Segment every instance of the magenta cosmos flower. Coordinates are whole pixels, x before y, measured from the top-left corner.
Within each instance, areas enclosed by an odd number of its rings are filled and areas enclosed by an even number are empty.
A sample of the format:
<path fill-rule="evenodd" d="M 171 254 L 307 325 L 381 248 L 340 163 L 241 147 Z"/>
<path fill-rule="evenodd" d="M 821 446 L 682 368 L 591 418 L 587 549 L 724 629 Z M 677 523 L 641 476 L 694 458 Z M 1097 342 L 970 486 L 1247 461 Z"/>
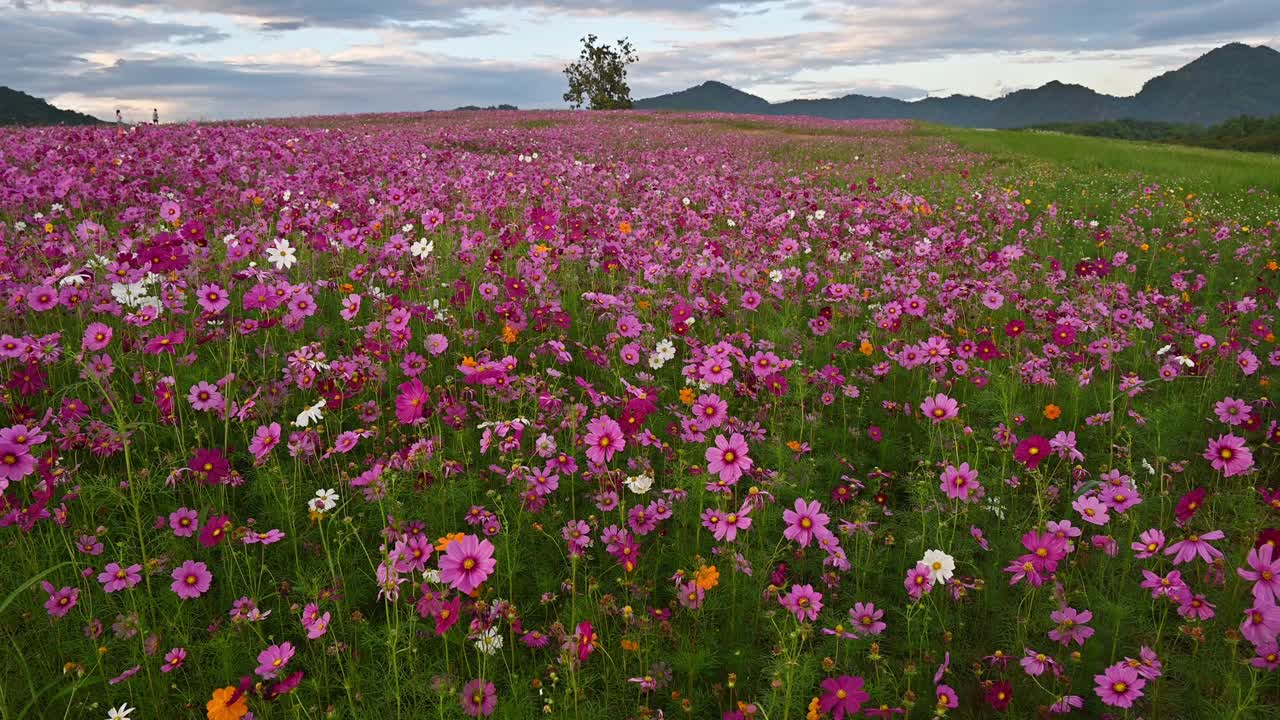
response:
<path fill-rule="evenodd" d="M 620 425 L 608 416 L 599 416 L 590 421 L 587 426 L 587 434 L 585 438 L 586 452 L 588 459 L 597 464 L 603 464 L 609 462 L 613 457 L 615 453 L 625 448 L 625 442 Z"/>
<path fill-rule="evenodd" d="M 170 587 L 181 599 L 186 600 L 198 598 L 209 589 L 213 577 L 206 565 L 202 562 L 188 560 L 172 572 L 173 582 Z"/>
<path fill-rule="evenodd" d="M 1253 460 L 1251 452 L 1245 444 L 1245 440 L 1230 433 L 1211 440 L 1203 456 L 1215 470 L 1221 471 L 1226 478 L 1241 474 L 1249 470 L 1253 465 Z"/>
<path fill-rule="evenodd" d="M 1142 690 L 1146 682 L 1135 669 L 1122 662 L 1109 667 L 1101 674 L 1094 677 L 1096 683 L 1095 692 L 1101 699 L 1103 703 L 1109 706 L 1123 708 L 1130 708 L 1137 699 L 1143 696 Z"/>
<path fill-rule="evenodd" d="M 842 720 L 846 714 L 853 716 L 859 712 L 863 703 L 870 699 L 870 695 L 863 690 L 864 682 L 863 677 L 844 675 L 836 678 L 828 678 L 821 683 L 823 694 L 819 701 L 819 710 L 824 713 L 830 713 L 834 720 Z"/>
<path fill-rule="evenodd" d="M 1021 440 L 1015 449 L 1015 459 L 1033 470 L 1050 454 L 1051 448 L 1049 441 L 1045 437 L 1034 435 Z"/>
<path fill-rule="evenodd" d="M 853 632 L 858 633 L 865 633 L 871 635 L 880 635 L 888 625 L 881 620 L 885 610 L 877 609 L 873 603 L 856 602 L 853 608 L 848 611 L 853 625 Z"/>
<path fill-rule="evenodd" d="M 441 575 L 441 580 L 463 593 L 469 593 L 488 579 L 496 566 L 496 561 L 493 557 L 495 547 L 487 540 L 479 539 L 473 535 L 466 535 L 461 540 L 450 543 L 440 557 L 439 563 Z"/>
<path fill-rule="evenodd" d="M 496 688 L 493 683 L 480 679 L 473 679 L 464 686 L 461 692 L 460 699 L 463 711 L 471 717 L 488 716 L 492 715 L 496 707 Z"/>
<path fill-rule="evenodd" d="M 415 378 L 398 386 L 398 395 L 396 401 L 396 416 L 401 424 L 412 424 L 426 417 L 431 400 L 430 395 L 419 378 Z"/>
<path fill-rule="evenodd" d="M 829 521 L 829 516 L 821 512 L 821 504 L 816 500 L 808 503 L 802 498 L 797 498 L 794 505 L 795 510 L 784 510 L 783 519 L 789 525 L 784 531 L 784 538 L 797 542 L 801 547 L 807 547 L 815 536 L 826 533 L 826 527 Z"/>
<path fill-rule="evenodd" d="M 821 593 L 815 591 L 812 585 L 793 585 L 787 595 L 781 597 L 778 602 L 793 613 L 799 621 L 815 621 L 823 606 Z"/>
<path fill-rule="evenodd" d="M 921 405 L 921 412 L 935 423 L 940 423 L 944 421 L 958 417 L 959 405 L 957 401 L 943 394 L 939 393 L 924 400 Z"/>
<path fill-rule="evenodd" d="M 729 439 L 719 434 L 715 438 L 715 445 L 706 450 L 705 455 L 708 464 L 707 468 L 708 472 L 718 473 L 722 481 L 729 483 L 736 483 L 742 474 L 752 468 L 753 462 L 747 455 L 748 449 L 744 436 L 739 433 L 733 433 Z"/>

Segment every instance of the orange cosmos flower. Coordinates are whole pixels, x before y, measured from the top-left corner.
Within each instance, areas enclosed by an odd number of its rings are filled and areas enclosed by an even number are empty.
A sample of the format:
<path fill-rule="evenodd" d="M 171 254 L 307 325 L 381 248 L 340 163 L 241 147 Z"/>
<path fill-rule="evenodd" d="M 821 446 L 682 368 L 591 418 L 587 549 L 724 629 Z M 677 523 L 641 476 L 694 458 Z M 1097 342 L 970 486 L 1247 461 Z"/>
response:
<path fill-rule="evenodd" d="M 718 585 L 719 577 L 719 572 L 715 566 L 711 565 L 699 569 L 695 574 L 695 581 L 698 587 L 705 591 L 713 588 Z"/>
<path fill-rule="evenodd" d="M 231 703 L 231 699 L 237 694 L 237 689 L 234 685 L 214 690 L 212 697 L 206 704 L 208 720 L 241 720 L 248 712 L 247 699 L 243 693 Z"/>
<path fill-rule="evenodd" d="M 435 548 L 438 551 L 444 551 L 451 543 L 460 541 L 465 537 L 465 533 L 450 533 L 438 539 Z"/>
<path fill-rule="evenodd" d="M 1060 407 L 1052 403 L 1046 405 L 1044 408 L 1043 413 L 1046 418 L 1050 420 L 1055 420 L 1059 418 L 1062 412 Z"/>

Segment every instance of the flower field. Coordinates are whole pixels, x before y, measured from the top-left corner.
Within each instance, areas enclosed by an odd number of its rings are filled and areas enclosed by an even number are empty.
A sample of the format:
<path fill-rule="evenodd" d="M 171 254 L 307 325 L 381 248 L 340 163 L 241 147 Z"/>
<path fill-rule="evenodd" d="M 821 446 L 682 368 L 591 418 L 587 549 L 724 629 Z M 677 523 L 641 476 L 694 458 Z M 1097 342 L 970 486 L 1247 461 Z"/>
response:
<path fill-rule="evenodd" d="M 1226 190 L 1115 170 L 1080 172 L 1041 162 L 997 161 L 909 123 L 647 114 L 491 112 L 339 117 L 238 125 L 0 130 L 0 516 L 1 718 L 709 718 L 727 720 L 965 717 L 1263 718 L 1280 716 L 1280 411 L 1277 407 L 1280 199 L 1266 189 Z"/>

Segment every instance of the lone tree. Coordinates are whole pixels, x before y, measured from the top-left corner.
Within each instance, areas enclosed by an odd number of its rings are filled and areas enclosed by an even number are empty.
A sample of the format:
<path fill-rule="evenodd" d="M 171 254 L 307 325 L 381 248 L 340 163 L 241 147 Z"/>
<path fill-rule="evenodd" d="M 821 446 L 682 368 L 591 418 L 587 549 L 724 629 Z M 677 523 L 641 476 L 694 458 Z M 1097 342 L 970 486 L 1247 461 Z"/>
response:
<path fill-rule="evenodd" d="M 582 39 L 584 45 L 578 61 L 566 67 L 564 72 L 568 78 L 569 88 L 562 98 L 576 110 L 585 104 L 592 110 L 627 109 L 632 107 L 629 87 L 626 82 L 626 66 L 639 60 L 627 38 L 617 41 L 613 47 L 606 44 L 596 45 L 597 36 L 591 34 Z"/>

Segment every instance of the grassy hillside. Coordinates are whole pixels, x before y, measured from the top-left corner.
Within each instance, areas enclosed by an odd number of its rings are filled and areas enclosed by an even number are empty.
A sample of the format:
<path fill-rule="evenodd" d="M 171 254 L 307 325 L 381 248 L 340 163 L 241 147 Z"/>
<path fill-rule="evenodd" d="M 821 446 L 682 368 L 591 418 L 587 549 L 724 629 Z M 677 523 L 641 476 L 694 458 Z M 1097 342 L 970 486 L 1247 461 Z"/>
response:
<path fill-rule="evenodd" d="M 1213 189 L 1224 192 L 1257 188 L 1280 192 L 1280 157 L 1269 155 L 1044 132 L 1008 131 L 988 131 L 924 126 L 924 132 L 940 134 L 966 148 L 991 155 L 995 162 L 1021 162 L 1029 158 L 1042 160 L 1086 172 L 1109 170 L 1162 179 L 1165 183 L 1176 182 L 1202 190 Z"/>

